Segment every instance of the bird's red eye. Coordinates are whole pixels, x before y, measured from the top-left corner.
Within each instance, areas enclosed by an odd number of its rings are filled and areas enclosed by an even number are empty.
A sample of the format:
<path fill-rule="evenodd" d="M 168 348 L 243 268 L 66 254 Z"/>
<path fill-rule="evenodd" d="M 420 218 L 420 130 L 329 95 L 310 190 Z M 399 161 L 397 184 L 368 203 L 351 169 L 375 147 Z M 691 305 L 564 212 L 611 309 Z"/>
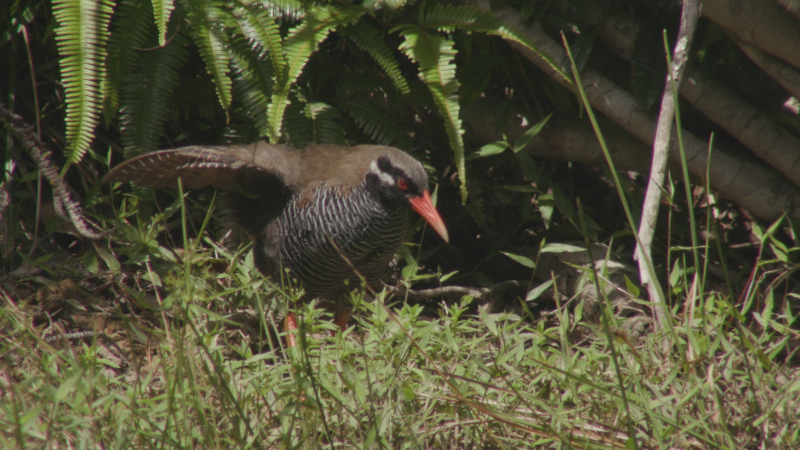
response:
<path fill-rule="evenodd" d="M 397 186 L 402 190 L 406 190 L 408 189 L 408 185 L 407 181 L 403 178 L 401 178 L 397 180 Z"/>

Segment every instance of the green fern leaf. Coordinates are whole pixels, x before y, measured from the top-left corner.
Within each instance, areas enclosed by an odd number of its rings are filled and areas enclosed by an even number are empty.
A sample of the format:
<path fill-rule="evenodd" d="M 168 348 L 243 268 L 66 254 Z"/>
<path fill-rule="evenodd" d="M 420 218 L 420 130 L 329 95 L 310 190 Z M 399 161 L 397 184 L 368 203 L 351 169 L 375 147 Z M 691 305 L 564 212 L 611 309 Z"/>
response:
<path fill-rule="evenodd" d="M 442 36 L 430 34 L 418 27 L 411 26 L 400 32 L 406 39 L 400 48 L 404 52 L 414 61 L 418 63 L 420 67 L 419 77 L 427 85 L 439 112 L 443 117 L 450 144 L 454 152 L 455 161 L 461 184 L 461 190 L 462 202 L 466 202 L 468 196 L 466 178 L 466 172 L 464 156 L 463 131 L 459 114 L 458 92 L 459 84 L 455 74 L 455 65 L 454 60 L 456 52 L 452 42 Z"/>
<path fill-rule="evenodd" d="M 282 46 L 286 63 L 282 71 L 276 71 L 276 80 L 271 102 L 267 111 L 267 121 L 269 125 L 268 136 L 272 142 L 277 142 L 280 138 L 284 112 L 289 103 L 289 94 L 292 86 L 297 80 L 310 57 L 320 43 L 325 39 L 332 29 L 338 26 L 353 23 L 363 15 L 363 10 L 353 8 L 339 9 L 332 6 L 315 10 L 313 14 L 309 13 L 304 21 L 290 31 Z"/>
<path fill-rule="evenodd" d="M 251 43 L 253 50 L 263 57 L 265 52 L 268 53 L 275 74 L 282 73 L 287 64 L 283 56 L 282 43 L 279 26 L 271 16 L 269 9 L 261 8 L 258 3 L 246 5 L 241 5 L 235 8 L 233 12 L 238 29 L 237 31 Z"/>
<path fill-rule="evenodd" d="M 187 48 L 189 40 L 183 33 L 177 33 L 166 47 L 142 54 L 139 60 L 139 69 L 123 78 L 122 90 L 123 94 L 120 121 L 125 157 L 130 158 L 159 147 L 163 125 L 169 114 L 169 101 L 175 88 L 180 80 L 178 70 L 186 61 L 188 53 Z"/>
<path fill-rule="evenodd" d="M 477 171 L 475 164 L 472 164 L 467 168 L 469 184 L 468 188 L 470 193 L 470 197 L 466 205 L 467 209 L 475 220 L 479 227 L 485 226 L 487 217 L 486 217 L 484 196 L 485 196 L 484 189 L 486 182 Z"/>
<path fill-rule="evenodd" d="M 288 21 L 295 22 L 305 18 L 304 2 L 297 0 L 262 0 L 260 3 L 263 8 L 267 11 L 270 17 L 278 18 L 282 21 Z"/>
<path fill-rule="evenodd" d="M 412 141 L 406 132 L 403 123 L 395 117 L 386 113 L 386 109 L 367 100 L 355 99 L 350 100 L 342 100 L 340 104 L 354 120 L 359 128 L 375 142 L 382 145 L 393 146 L 401 148 L 408 148 L 412 146 Z"/>
<path fill-rule="evenodd" d="M 54 5 L 54 14 L 58 24 L 56 28 L 56 41 L 60 58 L 61 74 L 66 96 L 66 133 L 68 145 L 66 152 L 66 162 L 61 174 L 66 172 L 70 164 L 79 162 L 89 147 L 93 138 L 93 132 L 98 122 L 100 94 L 99 84 L 103 74 L 103 64 L 104 48 L 108 38 L 108 29 L 113 11 L 114 3 L 108 0 L 57 0 Z"/>
<path fill-rule="evenodd" d="M 495 17 L 491 11 L 487 11 L 468 5 L 448 5 L 438 4 L 428 13 L 421 16 L 419 27 L 427 29 L 434 29 L 446 32 L 452 32 L 459 29 L 466 31 L 481 32 L 502 37 L 504 39 L 514 41 L 521 44 L 540 55 L 548 64 L 568 82 L 572 82 L 572 76 L 568 74 L 545 53 L 539 51 L 535 43 L 526 35 L 514 27 L 509 26 Z"/>
<path fill-rule="evenodd" d="M 166 37 L 168 25 L 170 19 L 171 13 L 175 8 L 173 0 L 152 0 L 152 7 L 154 14 L 155 20 L 158 30 L 158 37 L 159 47 L 164 47 L 166 44 Z"/>
<path fill-rule="evenodd" d="M 407 2 L 406 0 L 365 0 L 361 6 L 366 9 L 370 11 L 376 11 L 379 9 L 392 13 L 396 12 L 405 6 Z M 413 0 L 409 3 L 414 3 Z"/>
<path fill-rule="evenodd" d="M 288 143 L 292 146 L 299 148 L 305 147 L 312 143 L 319 144 L 325 144 L 348 145 L 344 129 L 337 121 L 342 115 L 337 108 L 321 102 L 312 102 L 308 103 L 294 102 L 286 110 L 285 131 Z"/>
<path fill-rule="evenodd" d="M 182 120 L 187 121 L 201 119 L 210 119 L 214 117 L 218 103 L 217 98 L 213 84 L 211 84 L 205 79 L 201 77 L 187 77 L 180 80 L 179 84 L 175 88 L 169 100 L 169 113 L 166 119 L 175 121 Z"/>
<path fill-rule="evenodd" d="M 229 45 L 227 36 L 224 32 L 225 16 L 226 10 L 221 2 L 217 0 L 188 0 L 188 15 L 194 40 L 206 65 L 208 73 L 213 77 L 219 101 L 227 115 L 231 102 L 231 95 L 232 83 L 230 77 L 230 61 L 227 49 Z"/>
<path fill-rule="evenodd" d="M 234 76 L 233 92 L 237 102 L 241 103 L 241 112 L 255 124 L 260 136 L 267 136 L 268 126 L 264 112 L 268 107 L 272 91 L 273 77 L 272 67 L 269 60 L 259 58 L 257 53 L 254 53 L 243 39 L 236 39 L 230 49 L 231 59 Z"/>
<path fill-rule="evenodd" d="M 238 111 L 234 108 L 231 123 L 225 126 L 221 131 L 217 143 L 219 145 L 234 145 L 244 143 L 255 142 L 264 138 L 259 133 L 248 121 L 246 116 L 240 116 Z"/>
<path fill-rule="evenodd" d="M 143 45 L 148 36 L 151 10 L 149 0 L 123 0 L 120 5 L 115 15 L 113 31 L 109 39 L 108 48 L 108 55 L 105 65 L 105 75 L 101 89 L 103 100 L 103 114 L 105 121 L 105 126 L 109 127 L 117 113 L 119 106 L 121 91 L 121 81 L 122 77 L 132 72 L 139 55 L 135 50 Z"/>
<path fill-rule="evenodd" d="M 408 84 L 400 71 L 398 62 L 378 30 L 364 20 L 360 21 L 352 25 L 342 28 L 343 34 L 352 40 L 361 49 L 369 53 L 372 57 L 381 67 L 386 74 L 393 82 L 397 90 L 404 94 L 409 93 L 409 89 Z"/>
<path fill-rule="evenodd" d="M 343 99 L 368 96 L 367 97 L 377 96 L 382 98 L 395 91 L 392 83 L 380 73 L 372 71 L 365 71 L 363 72 L 352 72 L 340 77 L 336 81 L 336 92 L 338 97 Z M 403 98 L 406 96 L 398 96 L 398 98 Z"/>
<path fill-rule="evenodd" d="M 436 111 L 437 107 L 430 90 L 424 82 L 419 78 L 409 80 L 410 94 L 397 97 L 394 101 L 396 104 L 407 107 L 412 107 L 430 111 Z"/>
<path fill-rule="evenodd" d="M 327 104 L 320 102 L 314 102 L 305 104 L 304 112 L 305 116 L 312 123 L 312 132 L 313 142 L 317 144 L 329 144 L 348 145 L 344 130 L 336 120 L 341 117 L 340 110 Z"/>
<path fill-rule="evenodd" d="M 312 125 L 306 116 L 304 110 L 305 104 L 295 99 L 295 101 L 290 103 L 286 108 L 283 126 L 284 134 L 287 143 L 291 146 L 297 148 L 304 148 L 313 142 L 311 137 L 312 133 Z"/>

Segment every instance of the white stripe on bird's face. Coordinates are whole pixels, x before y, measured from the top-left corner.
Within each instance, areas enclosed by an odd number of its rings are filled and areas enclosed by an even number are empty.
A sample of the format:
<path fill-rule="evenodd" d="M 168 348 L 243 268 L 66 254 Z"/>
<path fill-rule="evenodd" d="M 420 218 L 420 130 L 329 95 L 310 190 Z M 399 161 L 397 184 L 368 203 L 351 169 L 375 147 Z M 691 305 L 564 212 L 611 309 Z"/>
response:
<path fill-rule="evenodd" d="M 381 170 L 378 166 L 377 161 L 372 161 L 369 168 L 369 172 L 375 175 L 380 179 L 382 183 L 388 186 L 394 186 L 395 182 L 394 178 L 389 174 Z"/>

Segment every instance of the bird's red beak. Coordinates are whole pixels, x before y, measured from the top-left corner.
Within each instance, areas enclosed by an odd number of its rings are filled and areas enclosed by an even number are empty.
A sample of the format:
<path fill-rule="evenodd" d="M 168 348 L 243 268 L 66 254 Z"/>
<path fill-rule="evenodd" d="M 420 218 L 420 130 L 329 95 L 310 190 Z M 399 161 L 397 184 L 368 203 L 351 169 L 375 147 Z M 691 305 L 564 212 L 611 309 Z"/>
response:
<path fill-rule="evenodd" d="M 425 190 L 422 197 L 410 198 L 411 208 L 426 220 L 441 237 L 445 242 L 449 242 L 449 235 L 441 217 L 432 203 L 430 196 L 429 191 Z"/>

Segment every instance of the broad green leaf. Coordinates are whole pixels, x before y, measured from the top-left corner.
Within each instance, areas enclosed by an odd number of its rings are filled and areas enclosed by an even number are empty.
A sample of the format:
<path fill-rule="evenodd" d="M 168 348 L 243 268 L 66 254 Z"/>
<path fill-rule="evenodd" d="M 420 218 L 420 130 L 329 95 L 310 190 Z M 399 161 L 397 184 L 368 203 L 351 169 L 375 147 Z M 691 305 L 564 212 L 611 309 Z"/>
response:
<path fill-rule="evenodd" d="M 497 141 L 492 143 L 484 145 L 477 151 L 467 156 L 466 159 L 468 161 L 501 153 L 506 149 L 509 148 L 509 144 L 504 141 Z"/>
<path fill-rule="evenodd" d="M 120 272 L 121 266 L 117 259 L 110 252 L 96 244 L 95 242 L 92 242 L 96 252 L 103 260 L 106 264 L 108 268 L 111 272 L 116 273 Z"/>
<path fill-rule="evenodd" d="M 632 295 L 637 298 L 640 296 L 640 289 L 629 279 L 627 275 L 624 275 L 626 288 L 631 294 Z"/>
<path fill-rule="evenodd" d="M 497 314 L 488 314 L 487 307 L 479 307 L 478 310 L 480 319 L 483 321 L 486 327 L 491 334 L 497 336 L 498 332 L 497 323 Z"/>
<path fill-rule="evenodd" d="M 536 287 L 530 291 L 528 293 L 526 297 L 526 301 L 533 301 L 537 299 L 543 293 L 552 286 L 554 280 L 550 279 Z"/>
<path fill-rule="evenodd" d="M 515 261 L 526 267 L 531 268 L 535 268 L 535 263 L 529 258 L 523 256 L 510 253 L 506 252 L 500 252 Z"/>
<path fill-rule="evenodd" d="M 684 272 L 682 267 L 680 263 L 680 259 L 679 258 L 675 260 L 672 270 L 670 271 L 669 280 L 670 286 L 676 287 L 678 283 Z"/>
<path fill-rule="evenodd" d="M 552 216 L 554 212 L 555 208 L 555 203 L 552 194 L 541 194 L 538 198 L 538 208 L 543 220 L 546 229 L 549 229 L 552 220 Z"/>
<path fill-rule="evenodd" d="M 586 250 L 585 248 L 567 244 L 554 243 L 550 244 L 546 244 L 539 250 L 543 253 L 560 253 L 565 252 L 567 253 L 582 252 Z"/>
<path fill-rule="evenodd" d="M 534 136 L 536 136 L 544 127 L 552 116 L 552 114 L 550 114 L 539 122 L 527 130 L 523 134 L 515 143 L 513 148 L 515 153 L 517 153 L 522 150 L 525 149 Z"/>

